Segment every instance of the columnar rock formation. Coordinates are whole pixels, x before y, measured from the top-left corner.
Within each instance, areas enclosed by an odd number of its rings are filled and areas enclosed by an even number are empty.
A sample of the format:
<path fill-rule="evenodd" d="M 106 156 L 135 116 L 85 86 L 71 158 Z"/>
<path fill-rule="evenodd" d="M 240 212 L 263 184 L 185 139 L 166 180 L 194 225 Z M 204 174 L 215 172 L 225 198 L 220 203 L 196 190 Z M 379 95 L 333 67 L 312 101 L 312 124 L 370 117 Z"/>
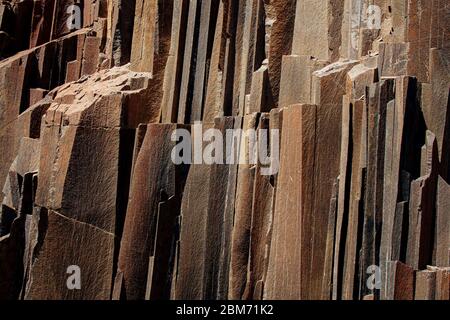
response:
<path fill-rule="evenodd" d="M 325 300 L 376 299 L 450 299 L 450 0 L 0 0 L 0 8 L 0 278 L 0 299 L 321 299 Z M 278 132 L 256 148 L 270 155 L 271 162 L 229 161 L 231 153 L 214 153 L 217 163 L 175 163 L 173 155 L 178 129 L 191 133 L 194 140 L 211 131 L 225 135 L 232 129 Z M 237 135 L 238 157 L 249 160 L 256 151 L 248 147 L 249 136 Z M 79 272 L 80 285 L 70 286 L 71 282 Z"/>

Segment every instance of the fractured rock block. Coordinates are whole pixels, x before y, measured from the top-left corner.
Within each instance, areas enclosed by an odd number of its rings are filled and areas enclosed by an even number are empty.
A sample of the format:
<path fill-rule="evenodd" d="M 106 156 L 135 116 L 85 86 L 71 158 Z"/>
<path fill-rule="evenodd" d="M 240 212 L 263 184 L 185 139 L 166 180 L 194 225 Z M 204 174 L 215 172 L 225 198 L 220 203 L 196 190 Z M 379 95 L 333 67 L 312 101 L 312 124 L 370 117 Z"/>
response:
<path fill-rule="evenodd" d="M 114 234 L 108 232 L 88 223 L 80 222 L 50 210 L 46 213 L 41 210 L 40 219 L 45 219 L 46 228 L 39 231 L 45 234 L 37 236 L 44 240 L 38 246 L 39 256 L 32 264 L 26 289 L 24 295 L 24 299 L 28 299 L 105 300 L 110 299 L 113 279 L 114 243 Z M 75 274 L 73 270 L 79 270 L 80 280 L 80 289 L 71 291 L 70 281 L 75 281 L 70 278 L 71 274 Z M 75 265 L 75 269 L 69 268 Z"/>
<path fill-rule="evenodd" d="M 337 123 L 341 112 L 330 112 L 327 105 L 299 105 L 290 107 L 283 111 L 283 125 L 281 141 L 281 159 L 273 226 L 273 234 L 271 244 L 268 270 L 264 296 L 268 299 L 312 299 L 320 297 L 322 286 L 322 278 L 326 249 L 326 232 L 329 216 L 329 201 L 334 180 L 338 175 L 339 162 L 335 156 L 339 153 L 340 147 L 339 139 L 340 133 L 339 126 L 329 126 L 333 123 Z M 295 148 L 290 147 L 293 141 L 299 145 Z M 321 188 L 325 183 L 330 188 Z M 317 149 L 309 149 L 315 145 Z"/>
<path fill-rule="evenodd" d="M 134 166 L 130 191 L 130 201 L 124 223 L 123 235 L 121 240 L 117 274 L 115 284 L 115 299 L 122 297 L 132 300 L 141 299 L 166 299 L 170 298 L 173 265 L 175 256 L 177 218 L 179 211 L 183 181 L 181 169 L 172 162 L 171 155 L 175 142 L 170 142 L 170 137 L 178 127 L 177 125 L 162 125 L 154 124 L 148 126 Z M 136 243 L 141 247 L 136 251 Z M 163 150 L 159 149 L 163 145 Z"/>

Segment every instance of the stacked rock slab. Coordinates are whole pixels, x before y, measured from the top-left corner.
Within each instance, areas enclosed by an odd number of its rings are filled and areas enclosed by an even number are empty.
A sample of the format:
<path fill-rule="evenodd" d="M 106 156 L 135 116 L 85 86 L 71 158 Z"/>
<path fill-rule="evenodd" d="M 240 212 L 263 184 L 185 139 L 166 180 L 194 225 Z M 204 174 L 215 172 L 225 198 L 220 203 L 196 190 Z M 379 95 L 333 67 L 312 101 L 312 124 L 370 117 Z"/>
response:
<path fill-rule="evenodd" d="M 4 0 L 0 2 L 0 256 L 0 299 L 97 299 L 108 300 L 211 299 L 254 300 L 269 299 L 375 300 L 383 299 L 450 300 L 450 0 L 54 0 L 50 1 Z M 252 145 L 249 130 L 261 138 L 268 132 L 268 143 Z M 192 161 L 176 162 L 177 147 L 190 142 L 180 155 L 184 159 L 192 153 Z M 257 153 L 269 155 L 269 161 L 251 161 Z M 226 136 L 231 133 L 231 150 Z M 205 155 L 216 160 L 210 164 Z"/>

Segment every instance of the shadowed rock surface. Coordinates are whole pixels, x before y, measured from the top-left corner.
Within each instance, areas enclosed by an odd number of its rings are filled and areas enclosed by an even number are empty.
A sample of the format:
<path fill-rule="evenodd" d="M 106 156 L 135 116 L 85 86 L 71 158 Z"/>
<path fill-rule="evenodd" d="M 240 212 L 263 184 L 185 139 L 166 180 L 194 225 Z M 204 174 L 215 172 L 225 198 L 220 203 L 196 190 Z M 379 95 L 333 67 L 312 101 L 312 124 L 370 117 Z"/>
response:
<path fill-rule="evenodd" d="M 0 299 L 152 300 L 169 299 L 250 300 L 273 299 L 367 300 L 393 299 L 450 300 L 450 0 L 0 0 L 0 223 Z M 201 140 L 200 157 L 209 152 L 218 162 L 177 163 L 173 158 L 181 132 Z M 251 137 L 241 133 L 249 129 L 269 133 L 268 143 L 251 148 Z M 230 152 L 225 137 L 233 129 L 237 132 Z M 268 161 L 251 161 L 256 153 L 271 156 Z"/>

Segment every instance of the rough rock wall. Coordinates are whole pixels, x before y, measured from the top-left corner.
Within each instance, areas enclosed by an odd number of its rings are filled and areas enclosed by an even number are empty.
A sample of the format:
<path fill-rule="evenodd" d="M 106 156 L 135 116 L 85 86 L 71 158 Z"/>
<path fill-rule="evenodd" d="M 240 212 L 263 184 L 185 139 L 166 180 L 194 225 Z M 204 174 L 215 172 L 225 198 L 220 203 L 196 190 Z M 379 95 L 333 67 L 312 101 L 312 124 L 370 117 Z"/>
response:
<path fill-rule="evenodd" d="M 0 299 L 446 299 L 450 296 L 450 0 L 4 0 L 0 2 L 0 186 Z M 272 155 L 279 153 L 279 169 L 267 175 L 265 162 L 175 164 L 172 153 L 177 142 L 172 137 L 175 129 L 184 129 L 195 137 L 212 130 L 224 134 L 231 129 L 279 130 L 279 143 L 271 138 L 269 145 L 259 146 Z M 248 138 L 239 136 L 241 155 L 248 159 L 254 151 L 245 147 Z M 80 288 L 69 285 L 72 270 L 81 274 Z"/>

